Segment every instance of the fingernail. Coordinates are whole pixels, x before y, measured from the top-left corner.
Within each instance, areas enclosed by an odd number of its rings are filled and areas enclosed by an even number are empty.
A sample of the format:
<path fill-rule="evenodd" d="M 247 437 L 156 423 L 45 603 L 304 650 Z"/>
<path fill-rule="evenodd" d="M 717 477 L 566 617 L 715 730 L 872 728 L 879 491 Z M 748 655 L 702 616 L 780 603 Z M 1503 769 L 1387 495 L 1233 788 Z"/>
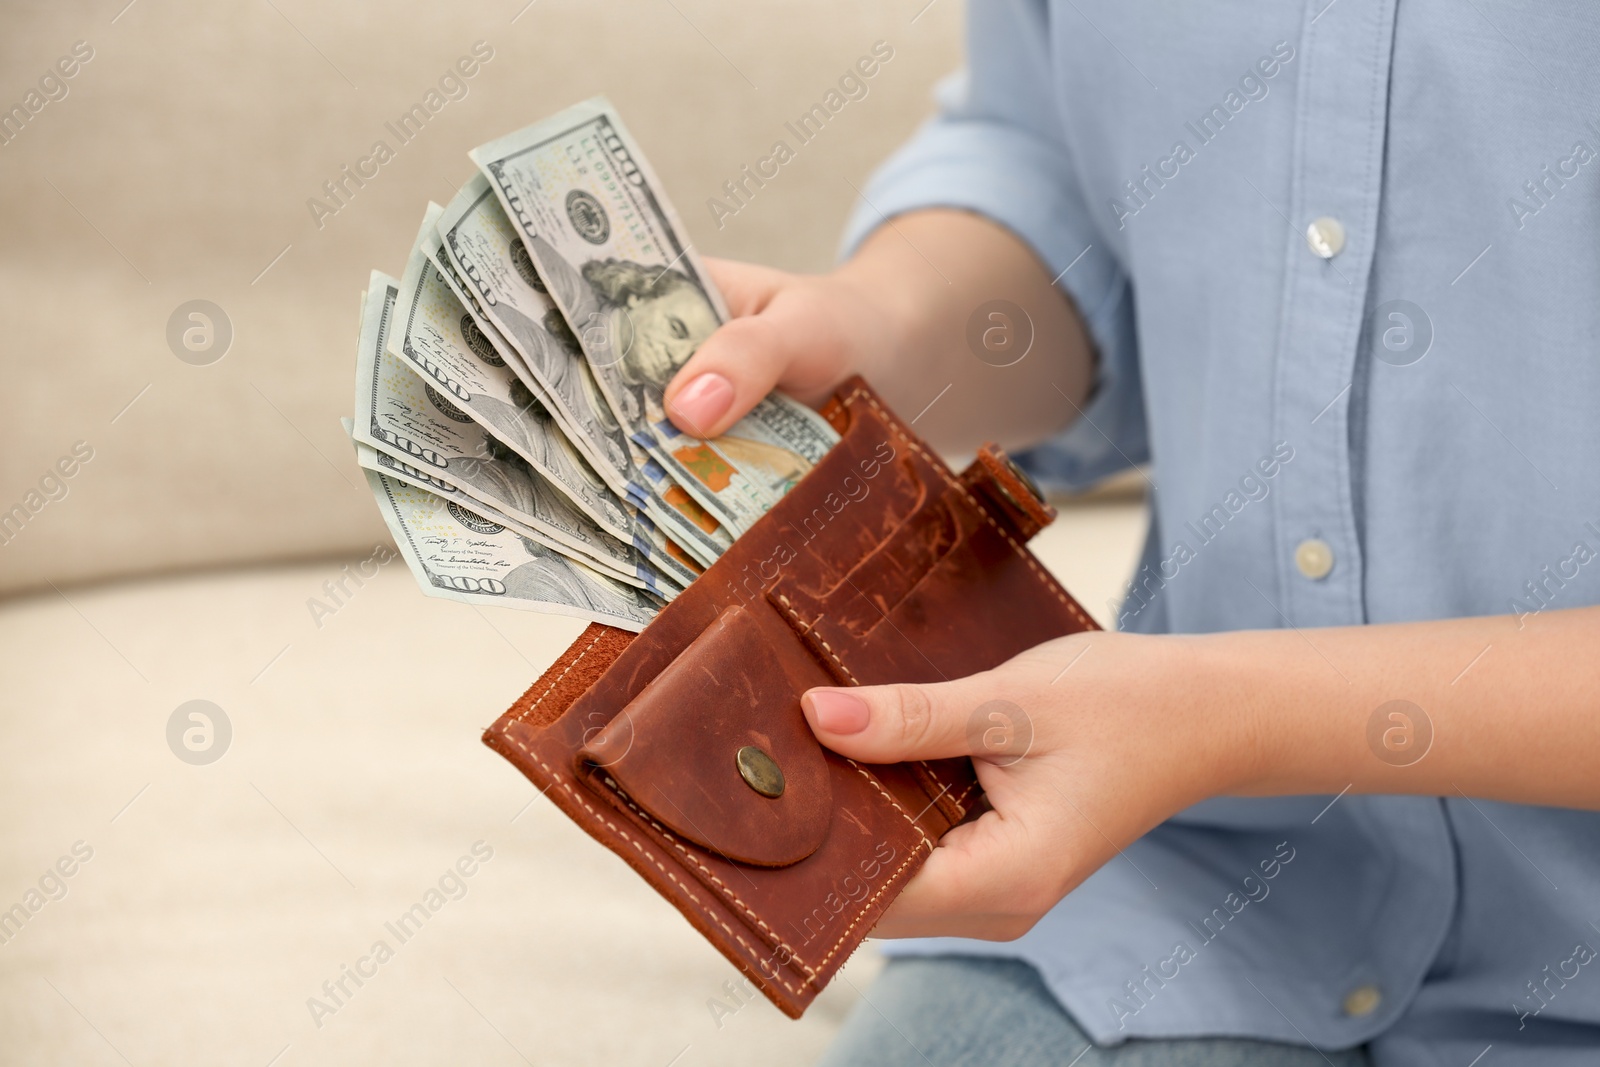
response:
<path fill-rule="evenodd" d="M 829 689 L 812 689 L 802 696 L 802 705 L 815 727 L 825 732 L 836 734 L 855 734 L 866 728 L 870 719 L 870 712 L 866 703 L 858 696 L 845 690 Z"/>
<path fill-rule="evenodd" d="M 694 433 L 703 435 L 702 427 L 710 427 L 727 412 L 734 398 L 734 388 L 729 380 L 717 373 L 704 373 L 693 379 L 672 401 L 668 414 L 675 424 Z"/>

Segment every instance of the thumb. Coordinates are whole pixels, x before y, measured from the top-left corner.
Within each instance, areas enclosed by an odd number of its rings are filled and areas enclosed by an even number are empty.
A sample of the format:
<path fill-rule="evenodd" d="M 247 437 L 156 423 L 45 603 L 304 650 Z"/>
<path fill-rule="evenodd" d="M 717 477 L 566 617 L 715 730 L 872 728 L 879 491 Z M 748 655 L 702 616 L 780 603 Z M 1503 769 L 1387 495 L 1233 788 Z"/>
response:
<path fill-rule="evenodd" d="M 670 382 L 664 396 L 666 415 L 682 430 L 704 439 L 721 435 L 777 386 L 803 350 L 796 340 L 817 333 L 798 320 L 796 309 L 774 299 L 797 280 L 793 275 L 758 265 L 707 259 L 715 280 L 725 295 L 732 318 L 710 334 Z"/>
<path fill-rule="evenodd" d="M 969 726 L 975 709 L 982 705 L 992 687 L 978 675 L 949 682 L 929 684 L 902 684 L 847 688 L 813 688 L 802 696 L 801 707 L 814 733 L 823 744 L 840 754 L 869 763 L 892 763 L 907 760 L 943 758 L 975 754 Z"/>
<path fill-rule="evenodd" d="M 703 440 L 721 435 L 774 389 L 790 363 L 791 351 L 781 329 L 767 313 L 729 320 L 710 335 L 672 380 L 664 396 L 666 414 L 678 428 Z"/>

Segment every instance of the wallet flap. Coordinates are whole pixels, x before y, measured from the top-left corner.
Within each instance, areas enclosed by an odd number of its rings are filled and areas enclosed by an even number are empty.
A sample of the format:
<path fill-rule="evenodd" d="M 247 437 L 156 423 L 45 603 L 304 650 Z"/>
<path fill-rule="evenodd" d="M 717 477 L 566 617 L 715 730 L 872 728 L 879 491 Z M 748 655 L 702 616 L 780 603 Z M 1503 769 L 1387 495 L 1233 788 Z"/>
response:
<path fill-rule="evenodd" d="M 603 767 L 630 798 L 676 834 L 737 862 L 773 867 L 792 865 L 815 852 L 827 835 L 833 798 L 823 751 L 805 721 L 796 696 L 814 681 L 804 670 L 811 658 L 787 629 L 774 627 L 770 617 L 735 605 L 725 610 L 576 754 L 579 763 Z"/>

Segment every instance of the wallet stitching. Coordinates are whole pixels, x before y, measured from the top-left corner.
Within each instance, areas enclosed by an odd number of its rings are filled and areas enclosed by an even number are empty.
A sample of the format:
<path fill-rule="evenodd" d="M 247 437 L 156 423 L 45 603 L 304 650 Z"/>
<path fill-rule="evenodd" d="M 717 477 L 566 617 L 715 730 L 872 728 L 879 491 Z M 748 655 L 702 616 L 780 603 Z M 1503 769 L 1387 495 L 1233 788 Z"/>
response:
<path fill-rule="evenodd" d="M 928 806 L 931 808 L 937 805 L 939 799 L 949 794 L 952 787 L 944 782 L 934 772 L 930 764 L 925 760 L 918 760 L 919 764 L 932 782 L 941 788 L 939 794 L 932 798 Z M 952 797 L 951 802 L 964 813 L 963 803 L 977 783 L 973 781 L 968 783 L 967 788 L 957 797 Z"/>
<path fill-rule="evenodd" d="M 806 623 L 797 613 L 786 596 L 781 593 L 776 593 L 777 598 L 781 605 L 787 613 L 800 627 L 802 633 L 813 635 L 850 683 L 859 687 L 860 683 L 853 675 L 821 634 L 816 633 L 812 625 Z"/>
<path fill-rule="evenodd" d="M 932 843 L 915 820 L 882 785 L 878 780 L 852 759 L 844 757 L 848 763 L 858 771 L 906 820 L 910 824 L 930 853 L 934 847 Z"/>
<path fill-rule="evenodd" d="M 819 985 L 819 971 L 823 971 L 883 894 L 893 887 L 917 854 L 914 849 L 885 883 L 867 901 L 843 931 L 815 969 L 810 966 L 713 873 L 688 852 L 673 836 L 645 813 L 607 776 L 603 780 L 624 803 L 710 878 L 749 917 L 776 939 L 792 961 L 806 972 L 807 978 L 800 986 Z M 553 779 L 595 819 L 610 829 L 646 857 L 677 886 L 695 907 L 729 934 L 754 959 L 760 959 L 760 953 L 700 900 L 674 873 L 617 825 L 606 819 L 520 739 L 506 734 L 509 740 Z M 926 835 L 900 804 L 862 766 L 846 759 L 908 822 L 931 853 L 933 847 Z M 538 698 L 529 703 L 528 714 L 537 708 L 568 672 L 590 652 L 602 635 L 597 634 Z M 772 975 L 760 976 L 776 982 L 796 997 L 801 991 L 782 978 L 775 967 Z M 843 672 L 856 682 L 824 640 L 823 645 Z M 785 599 L 784 608 L 799 622 L 804 625 Z"/>
<path fill-rule="evenodd" d="M 866 902 L 856 916 L 842 932 L 835 944 L 823 958 L 819 966 L 824 968 L 850 936 L 850 931 L 864 919 L 878 899 L 896 883 L 900 876 L 916 857 L 917 853 L 913 849 L 895 872 Z"/>
<path fill-rule="evenodd" d="M 538 764 L 541 769 L 550 777 L 559 781 L 563 789 L 579 802 L 588 813 L 645 855 L 665 874 L 684 891 L 686 896 L 709 915 L 710 913 L 694 894 L 690 888 L 681 881 L 657 859 L 641 848 L 639 844 L 630 837 L 625 830 L 608 820 L 594 808 L 565 781 L 561 780 L 541 758 L 518 739 L 512 738 L 513 743 Z M 734 933 L 725 924 L 721 924 L 730 933 Z"/>
<path fill-rule="evenodd" d="M 965 814 L 966 809 L 964 803 L 978 785 L 975 779 L 968 782 L 966 787 L 959 795 L 951 798 L 951 802 Z M 940 796 L 946 795 L 952 787 L 945 783 L 934 773 L 932 768 L 926 760 L 918 761 L 933 782 L 941 787 Z M 937 803 L 939 797 L 936 796 L 930 806 Z"/>
<path fill-rule="evenodd" d="M 984 504 L 947 472 L 942 463 L 933 457 L 914 439 L 901 429 L 894 418 L 865 389 L 857 388 L 846 400 L 846 404 L 863 397 L 903 442 L 930 464 L 948 485 L 962 494 L 984 517 L 989 524 L 1004 538 L 1014 551 L 1028 566 L 1035 576 L 1088 630 L 1098 628 L 1042 569 L 1034 558 L 1003 528 Z"/>
<path fill-rule="evenodd" d="M 979 784 L 975 779 L 968 782 L 965 789 L 958 795 L 951 798 L 954 804 L 965 812 L 965 802 L 975 789 L 979 788 Z M 930 767 L 929 773 L 933 780 L 943 787 L 944 783 L 933 774 Z M 922 760 L 924 768 L 929 767 L 926 762 Z"/>
<path fill-rule="evenodd" d="M 615 832 L 624 840 L 645 855 L 669 878 L 682 889 L 685 896 L 701 911 L 710 919 L 719 925 L 754 957 L 759 958 L 759 954 L 719 917 L 703 904 L 688 886 L 678 879 L 674 873 L 632 839 L 625 831 L 608 820 L 595 809 L 564 780 L 560 779 L 543 760 L 519 739 L 510 736 L 509 739 L 530 758 L 536 762 L 546 775 L 560 782 L 563 789 L 583 806 L 590 815 Z M 602 631 L 596 634 L 595 638 L 582 650 L 540 696 L 537 700 L 530 702 L 528 713 L 538 707 L 566 674 L 590 652 L 603 635 Z M 793 994 L 798 995 L 798 989 L 774 975 L 775 979 Z M 628 801 L 630 807 L 633 807 L 632 802 Z M 790 954 L 793 958 L 793 949 Z M 623 800 L 628 800 L 624 795 Z M 640 810 L 635 807 L 634 811 Z"/>
<path fill-rule="evenodd" d="M 796 613 L 787 597 L 779 592 L 776 596 L 780 605 L 801 628 L 802 632 L 813 635 L 834 662 L 852 685 L 860 686 L 859 682 L 844 664 L 825 639 L 809 625 Z M 948 791 L 949 787 L 934 773 L 925 760 L 918 761 L 932 780 L 944 791 Z M 963 792 L 962 799 L 967 795 Z M 902 814 L 906 814 L 902 808 Z M 920 827 L 917 832 L 921 833 Z M 880 787 L 880 792 L 884 791 Z"/>
<path fill-rule="evenodd" d="M 949 487 L 959 492 L 1006 541 L 1020 559 L 1025 562 L 1038 581 L 1086 628 L 1095 628 L 1078 606 L 1038 564 L 1036 560 L 1003 528 L 990 511 L 968 488 L 957 480 L 914 439 L 901 429 L 892 416 L 865 389 L 857 388 L 845 399 L 846 405 L 864 397 L 886 424 L 909 447 L 929 463 Z M 860 684 L 825 639 L 797 614 L 786 596 L 780 593 L 776 596 L 784 609 L 806 634 L 813 635 L 840 670 L 853 685 Z M 949 789 L 924 761 L 919 761 L 930 778 L 943 789 Z M 953 802 L 961 806 L 975 787 L 976 783 L 971 783 Z"/>
<path fill-rule="evenodd" d="M 563 671 L 553 679 L 546 689 L 537 700 L 532 701 L 520 716 L 518 721 L 525 721 L 527 716 L 540 706 L 553 690 L 580 661 L 588 654 L 604 635 L 604 631 L 597 631 L 590 643 L 575 657 L 571 661 Z"/>
<path fill-rule="evenodd" d="M 813 636 L 852 685 L 860 686 L 859 682 L 824 638 L 800 617 L 785 594 L 777 593 L 776 598 L 782 608 L 801 629 L 802 633 Z M 919 826 L 878 782 L 858 766 L 858 770 L 869 778 L 878 789 L 911 823 L 931 850 L 932 846 Z M 945 791 L 949 789 L 923 760 L 919 762 L 931 779 Z"/>
<path fill-rule="evenodd" d="M 917 761 L 932 782 L 940 788 L 939 796 L 942 796 L 949 792 L 951 786 L 942 781 L 934 772 L 929 763 L 925 760 Z M 935 803 L 938 798 L 937 796 L 934 799 Z"/>
<path fill-rule="evenodd" d="M 511 737 L 512 742 L 539 765 L 546 774 L 560 783 L 563 789 L 582 805 L 591 816 L 610 829 L 645 856 L 679 887 L 687 898 L 708 918 L 715 922 L 740 943 L 752 957 L 759 958 L 759 953 L 747 943 L 725 922 L 695 896 L 692 890 L 658 859 L 643 848 L 641 843 L 629 836 L 625 830 L 608 820 L 571 787 L 570 783 L 559 778 L 539 756 L 518 739 Z M 775 979 L 793 994 L 799 995 L 798 989 L 774 975 Z"/>
<path fill-rule="evenodd" d="M 791 960 L 807 973 L 805 985 L 816 984 L 820 974 L 849 938 L 850 933 L 870 912 L 878 899 L 897 883 L 900 876 L 918 854 L 913 850 L 891 876 L 865 903 L 815 969 L 805 963 L 785 941 L 778 937 L 778 946 L 789 952 Z M 757 923 L 776 938 L 776 933 L 756 915 L 719 879 L 684 848 L 674 837 L 639 808 L 610 777 L 604 779 L 607 786 L 638 815 L 643 818 L 710 878 Z M 852 760 L 848 760 L 911 824 L 931 853 L 933 846 L 914 821 L 871 775 Z M 730 929 L 729 933 L 752 954 L 757 954 L 738 934 Z M 786 982 L 776 979 L 792 992 L 799 992 Z M 718 920 L 725 930 L 729 928 Z"/>
<path fill-rule="evenodd" d="M 666 839 L 690 862 L 715 883 L 721 893 L 732 901 L 753 921 L 777 941 L 778 946 L 789 952 L 790 958 L 811 976 L 815 978 L 815 971 L 800 958 L 794 950 L 719 878 L 696 857 L 691 854 L 673 835 L 633 801 L 610 776 L 601 776 L 607 787 L 633 811 Z"/>

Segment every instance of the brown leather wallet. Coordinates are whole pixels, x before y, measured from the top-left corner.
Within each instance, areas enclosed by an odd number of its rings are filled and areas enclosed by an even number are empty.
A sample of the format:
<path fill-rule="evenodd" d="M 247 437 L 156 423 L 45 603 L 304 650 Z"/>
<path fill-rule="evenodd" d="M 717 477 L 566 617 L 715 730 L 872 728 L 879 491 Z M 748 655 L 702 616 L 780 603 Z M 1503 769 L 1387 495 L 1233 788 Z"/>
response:
<path fill-rule="evenodd" d="M 957 478 L 860 379 L 852 379 L 823 410 L 842 439 L 798 484 L 638 635 L 593 624 L 485 734 L 484 741 L 511 761 L 581 827 L 633 867 L 786 1014 L 797 1018 L 863 939 L 946 831 L 976 811 L 983 796 L 968 758 L 868 766 L 826 750 L 814 739 L 798 702 L 809 687 L 940 681 L 987 669 L 1042 641 L 1096 626 L 1024 546 L 1055 515 L 1029 480 L 993 445 Z"/>

